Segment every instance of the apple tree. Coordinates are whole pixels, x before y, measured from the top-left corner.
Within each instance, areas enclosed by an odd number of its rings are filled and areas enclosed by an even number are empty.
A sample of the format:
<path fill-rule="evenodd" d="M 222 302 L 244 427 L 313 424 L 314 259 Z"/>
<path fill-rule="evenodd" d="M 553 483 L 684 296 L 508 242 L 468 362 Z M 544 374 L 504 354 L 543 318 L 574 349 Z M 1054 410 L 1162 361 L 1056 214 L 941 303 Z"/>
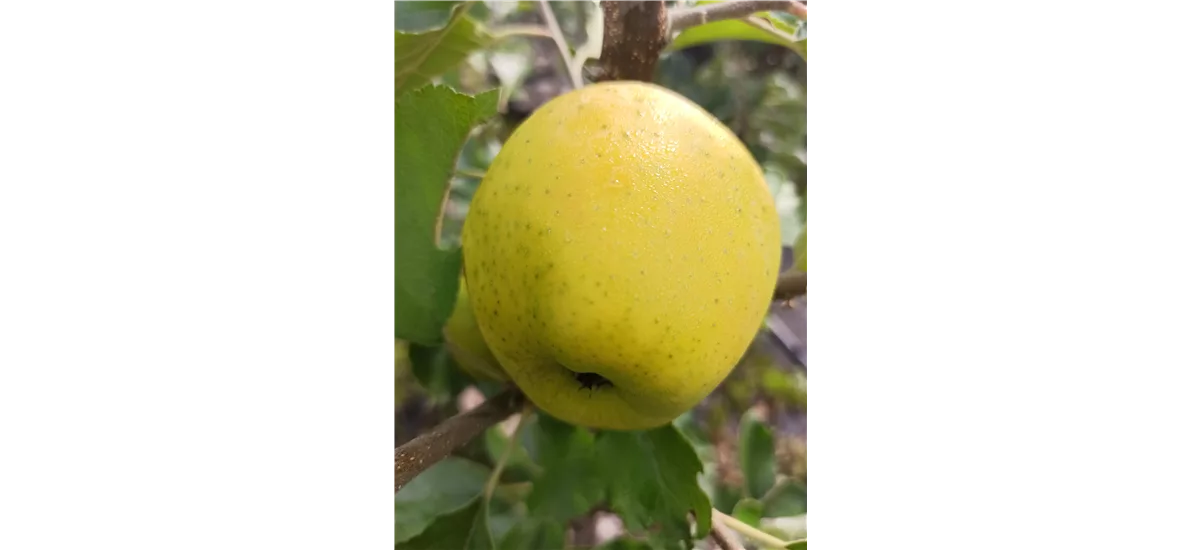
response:
<path fill-rule="evenodd" d="M 396 355 L 395 548 L 563 549 L 806 548 L 805 416 L 806 402 L 806 3 L 796 0 L 733 0 L 722 2 L 603 2 L 396 2 L 396 33 Z M 719 387 L 688 411 L 649 429 L 607 429 L 571 424 L 540 410 L 508 376 L 502 362 L 479 329 L 464 279 L 463 228 L 477 188 L 511 134 L 551 99 L 600 82 L 649 82 L 679 94 L 709 112 L 744 148 L 769 192 L 782 243 L 778 277 L 767 288 L 764 318 L 754 338 Z M 610 381 L 582 372 L 580 391 L 592 391 Z M 695 296 L 699 299 L 720 301 L 722 296 Z M 636 307 L 625 303 L 591 307 Z"/>

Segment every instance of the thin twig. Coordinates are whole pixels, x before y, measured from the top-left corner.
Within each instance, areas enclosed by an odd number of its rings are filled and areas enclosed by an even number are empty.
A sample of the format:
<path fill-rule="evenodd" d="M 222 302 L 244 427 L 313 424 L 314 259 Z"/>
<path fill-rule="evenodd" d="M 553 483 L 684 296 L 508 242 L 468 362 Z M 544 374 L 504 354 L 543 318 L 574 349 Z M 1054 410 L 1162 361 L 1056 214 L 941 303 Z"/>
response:
<path fill-rule="evenodd" d="M 466 169 L 456 169 L 454 174 L 463 177 L 477 179 L 482 179 L 486 176 L 486 172 L 474 170 Z"/>
<path fill-rule="evenodd" d="M 577 75 L 571 69 L 572 63 L 572 59 L 568 45 L 549 3 L 547 0 L 539 0 L 539 6 L 546 24 L 558 48 L 564 69 L 567 73 L 574 88 L 577 89 L 583 86 L 581 75 Z"/>
<path fill-rule="evenodd" d="M 517 36 L 521 36 L 538 37 L 554 39 L 554 35 L 547 26 L 539 25 L 515 24 L 494 27 L 491 31 L 491 35 L 497 40 Z"/>
<path fill-rule="evenodd" d="M 712 522 L 712 527 L 710 531 L 710 536 L 717 545 L 723 550 L 744 550 L 744 548 L 733 539 L 732 535 L 719 517 L 713 515 Z"/>
<path fill-rule="evenodd" d="M 780 30 L 761 18 L 757 17 L 747 17 L 741 20 L 748 24 L 773 35 L 781 39 L 786 42 L 790 43 L 795 41 L 796 37 Z"/>
<path fill-rule="evenodd" d="M 736 531 L 740 534 L 766 547 L 776 549 L 786 549 L 788 542 L 784 541 L 725 514 L 714 508 L 712 513 L 714 524 L 719 520 L 732 529 Z"/>
<path fill-rule="evenodd" d="M 715 21 L 733 19 L 740 19 L 756 13 L 767 11 L 784 11 L 792 14 L 803 20 L 807 19 L 807 9 L 805 5 L 795 0 L 734 0 L 730 1 L 685 8 L 677 8 L 670 11 L 670 28 L 672 32 L 677 31 Z"/>
<path fill-rule="evenodd" d="M 526 398 L 515 388 L 511 388 L 489 399 L 479 406 L 445 420 L 426 433 L 420 435 L 395 449 L 395 490 L 399 491 L 403 486 L 427 468 L 448 456 L 451 452 L 472 440 L 491 426 L 504 420 L 520 410 Z"/>

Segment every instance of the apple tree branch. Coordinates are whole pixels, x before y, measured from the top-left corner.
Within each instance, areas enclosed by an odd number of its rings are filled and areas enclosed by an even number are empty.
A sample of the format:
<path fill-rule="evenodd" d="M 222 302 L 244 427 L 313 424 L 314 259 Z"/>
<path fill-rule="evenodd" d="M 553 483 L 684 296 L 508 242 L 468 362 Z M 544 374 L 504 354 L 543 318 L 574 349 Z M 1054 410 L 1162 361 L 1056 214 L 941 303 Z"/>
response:
<path fill-rule="evenodd" d="M 402 487 L 426 469 L 449 455 L 456 449 L 467 443 L 492 426 L 521 411 L 526 398 L 517 390 L 513 388 L 501 392 L 474 408 L 456 415 L 442 422 L 429 431 L 414 438 L 395 449 L 395 490 L 399 491 Z"/>
<path fill-rule="evenodd" d="M 797 296 L 806 295 L 807 279 L 807 273 L 790 271 L 781 275 L 777 281 L 776 289 L 773 296 L 773 300 L 780 301 L 785 301 Z"/>
<path fill-rule="evenodd" d="M 698 6 L 672 9 L 670 13 L 670 31 L 677 31 L 714 21 L 732 19 L 740 19 L 763 11 L 781 11 L 790 13 L 806 21 L 807 7 L 799 1 L 793 0 L 735 0 Z"/>
<path fill-rule="evenodd" d="M 612 0 L 601 0 L 601 8 L 603 12 L 604 32 L 600 61 L 601 69 L 601 80 L 617 81 L 621 80 L 652 81 L 660 52 L 669 42 L 668 11 L 664 0 L 642 1 L 633 2 Z"/>
<path fill-rule="evenodd" d="M 642 1 L 601 0 L 604 20 L 604 34 L 600 63 L 601 67 L 599 80 L 631 80 L 652 82 L 659 55 L 669 43 L 673 32 L 715 21 L 744 18 L 763 11 L 785 11 L 807 20 L 807 6 L 797 0 L 736 0 L 693 7 L 668 9 L 664 0 Z M 768 32 L 776 32 L 772 27 Z"/>

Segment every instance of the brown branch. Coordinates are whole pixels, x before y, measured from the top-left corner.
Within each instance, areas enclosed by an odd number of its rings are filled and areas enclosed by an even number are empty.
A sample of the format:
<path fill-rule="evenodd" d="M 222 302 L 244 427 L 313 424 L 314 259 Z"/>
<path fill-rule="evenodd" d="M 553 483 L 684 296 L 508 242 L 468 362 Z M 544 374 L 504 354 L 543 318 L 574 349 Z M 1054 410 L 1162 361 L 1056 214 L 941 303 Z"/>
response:
<path fill-rule="evenodd" d="M 524 395 L 515 389 L 508 389 L 489 399 L 477 407 L 445 420 L 430 431 L 420 435 L 395 449 L 395 490 L 397 491 L 424 470 L 446 457 L 454 450 L 472 440 L 491 426 L 500 422 L 519 412 L 525 401 Z"/>
<path fill-rule="evenodd" d="M 710 536 L 717 545 L 723 550 L 744 550 L 744 548 L 734 540 L 732 534 L 718 516 L 713 516 L 711 525 Z"/>
<path fill-rule="evenodd" d="M 601 74 L 597 80 L 630 80 L 652 82 L 660 53 L 668 42 L 668 11 L 664 0 L 630 2 L 626 1 L 601 0 L 604 19 L 604 36 L 600 60 Z"/>
<path fill-rule="evenodd" d="M 807 273 L 803 272 L 787 271 L 778 278 L 773 300 L 788 300 L 794 297 L 806 294 L 807 278 Z"/>
<path fill-rule="evenodd" d="M 677 31 L 715 21 L 733 19 L 740 19 L 756 13 L 767 11 L 782 11 L 791 13 L 806 21 L 807 9 L 805 5 L 795 0 L 734 0 L 730 1 L 686 8 L 678 8 L 670 11 L 670 31 Z"/>

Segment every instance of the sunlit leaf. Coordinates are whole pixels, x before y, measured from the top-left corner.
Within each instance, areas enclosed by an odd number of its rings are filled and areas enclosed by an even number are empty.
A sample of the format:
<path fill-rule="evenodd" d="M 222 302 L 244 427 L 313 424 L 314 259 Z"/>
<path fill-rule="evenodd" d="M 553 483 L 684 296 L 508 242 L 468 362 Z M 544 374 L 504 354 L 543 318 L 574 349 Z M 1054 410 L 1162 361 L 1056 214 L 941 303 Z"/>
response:
<path fill-rule="evenodd" d="M 788 47 L 806 59 L 806 35 L 800 35 L 801 28 L 794 18 L 765 12 L 754 14 L 758 25 L 739 19 L 714 21 L 683 30 L 668 46 L 672 49 L 677 50 L 713 42 L 740 40 L 761 42 Z M 698 2 L 698 6 L 715 2 Z M 775 29 L 774 33 L 760 25 Z"/>
<path fill-rule="evenodd" d="M 528 502 L 531 515 L 562 522 L 585 512 L 604 497 L 604 481 L 597 470 L 598 466 L 595 438 L 591 432 L 559 421 L 542 413 L 535 424 L 535 436 L 538 460 L 543 472 L 534 483 Z"/>
<path fill-rule="evenodd" d="M 669 425 L 654 430 L 635 432 L 603 431 L 596 436 L 597 457 L 603 469 L 603 477 L 608 483 L 609 502 L 631 532 L 644 531 L 656 526 L 649 536 L 674 544 L 679 540 L 691 544 L 689 513 L 695 513 L 697 537 L 705 537 L 711 525 L 711 504 L 706 494 L 701 490 L 697 478 L 703 467 L 691 446 L 675 426 Z"/>
<path fill-rule="evenodd" d="M 397 543 L 406 541 L 421 533 L 440 516 L 450 513 L 461 508 L 481 493 L 489 474 L 488 469 L 480 464 L 456 457 L 448 457 L 432 466 L 407 483 L 395 496 L 395 535 Z"/>
<path fill-rule="evenodd" d="M 442 86 L 429 86 L 400 95 L 396 105 L 395 118 L 395 230 L 396 254 L 395 325 L 396 337 L 418 344 L 435 345 L 441 341 L 441 329 L 452 310 L 457 293 L 461 266 L 461 249 L 440 246 L 438 233 L 446 192 L 461 148 L 471 128 L 495 113 L 497 94 L 494 90 L 471 97 Z"/>
<path fill-rule="evenodd" d="M 403 92 L 418 88 L 462 61 L 474 50 L 487 46 L 492 42 L 492 38 L 477 21 L 466 15 L 466 5 L 461 5 L 453 9 L 445 26 L 419 32 L 396 32 L 395 40 L 396 92 L 398 98 Z"/>
<path fill-rule="evenodd" d="M 740 501 L 735 506 L 731 515 L 736 519 L 744 523 L 755 527 L 759 527 L 763 513 L 763 503 L 757 500 L 748 498 Z"/>

